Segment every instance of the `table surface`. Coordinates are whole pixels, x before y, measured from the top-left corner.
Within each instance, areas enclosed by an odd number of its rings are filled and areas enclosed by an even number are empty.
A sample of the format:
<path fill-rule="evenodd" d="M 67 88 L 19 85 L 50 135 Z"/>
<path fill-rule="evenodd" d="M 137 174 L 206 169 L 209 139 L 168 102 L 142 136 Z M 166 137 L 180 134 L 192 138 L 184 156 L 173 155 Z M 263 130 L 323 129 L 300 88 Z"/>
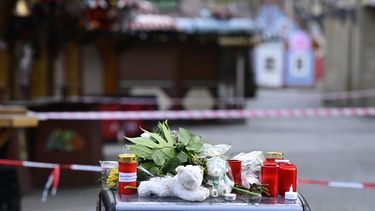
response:
<path fill-rule="evenodd" d="M 252 198 L 250 197 L 237 195 L 236 201 L 231 202 L 225 201 L 222 197 L 214 198 L 210 198 L 202 202 L 192 202 L 186 201 L 173 197 L 161 198 L 156 196 L 144 197 L 140 197 L 137 195 L 120 195 L 115 191 L 107 191 L 112 199 L 108 199 L 114 203 L 117 210 L 250 210 L 254 211 L 267 210 L 299 210 L 301 211 L 310 210 L 304 198 L 300 195 L 296 201 L 289 201 L 284 199 L 284 197 L 260 197 Z"/>
<path fill-rule="evenodd" d="M 0 127 L 7 128 L 19 128 L 32 127 L 36 127 L 38 124 L 38 119 L 35 117 L 28 116 L 26 112 L 27 112 L 25 108 L 21 107 L 7 106 L 0 106 Z"/>
<path fill-rule="evenodd" d="M 31 117 L 23 115 L 1 115 L 0 118 L 0 127 L 9 128 L 19 128 L 32 127 L 36 127 L 38 124 L 38 119 L 34 117 Z"/>

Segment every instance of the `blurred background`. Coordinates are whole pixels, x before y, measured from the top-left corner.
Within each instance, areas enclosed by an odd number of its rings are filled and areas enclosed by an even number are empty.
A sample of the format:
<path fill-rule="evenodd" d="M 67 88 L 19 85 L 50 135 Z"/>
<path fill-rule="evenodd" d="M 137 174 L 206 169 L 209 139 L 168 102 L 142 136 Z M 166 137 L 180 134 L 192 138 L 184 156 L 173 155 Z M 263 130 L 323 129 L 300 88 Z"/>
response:
<path fill-rule="evenodd" d="M 92 120 L 69 115 L 64 119 L 42 119 L 38 113 L 48 112 L 89 111 L 95 112 L 118 111 L 186 111 L 206 110 L 221 111 L 258 109 L 259 112 L 282 108 L 285 113 L 294 109 L 342 107 L 360 107 L 370 110 L 375 104 L 375 0 L 158 0 L 0 0 L 0 158 L 44 162 L 98 165 L 98 160 L 115 160 L 123 150 L 123 136 L 138 136 L 141 132 L 139 127 L 150 129 L 155 125 L 156 119 L 134 118 L 130 120 L 120 119 Z M 326 117 L 307 115 L 303 118 L 293 115 L 289 118 L 273 118 L 269 113 L 261 118 L 229 118 L 192 120 L 188 118 L 169 121 L 172 128 L 182 125 L 201 135 L 209 142 L 232 144 L 231 154 L 256 150 L 285 152 L 287 158 L 297 164 L 299 178 L 329 181 L 374 182 L 375 168 L 373 156 L 375 152 L 375 118 L 367 116 L 337 114 Z M 19 168 L 0 166 L 0 210 L 93 210 L 100 190 L 100 173 L 62 170 L 57 196 L 50 196 L 46 202 L 41 202 L 42 191 L 51 169 Z M 334 188 L 321 185 L 299 185 L 298 191 L 304 195 L 313 210 L 373 210 L 375 189 Z"/>

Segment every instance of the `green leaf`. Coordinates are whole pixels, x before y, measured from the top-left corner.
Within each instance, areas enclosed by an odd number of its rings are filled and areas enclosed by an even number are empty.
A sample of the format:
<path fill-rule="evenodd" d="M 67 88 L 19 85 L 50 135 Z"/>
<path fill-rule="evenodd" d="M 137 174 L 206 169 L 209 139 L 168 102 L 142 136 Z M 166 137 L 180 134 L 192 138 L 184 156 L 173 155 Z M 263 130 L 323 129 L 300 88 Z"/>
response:
<path fill-rule="evenodd" d="M 137 145 L 145 146 L 151 148 L 159 147 L 157 146 L 159 145 L 152 140 L 148 138 L 140 137 L 138 137 L 134 138 L 124 137 L 128 140 L 133 143 Z"/>
<path fill-rule="evenodd" d="M 168 158 L 172 158 L 175 157 L 175 152 L 174 148 L 162 148 L 164 149 L 160 149 Z"/>
<path fill-rule="evenodd" d="M 161 129 L 163 133 L 165 138 L 166 138 L 168 146 L 173 146 L 174 142 L 174 140 L 172 136 L 171 137 L 171 133 L 169 127 L 167 125 L 167 121 L 164 123 L 159 123 L 159 125 L 158 125 L 160 129 Z"/>
<path fill-rule="evenodd" d="M 153 150 L 152 153 L 152 158 L 156 165 L 161 166 L 164 164 L 167 158 L 166 156 L 161 150 L 157 149 L 155 150 Z"/>
<path fill-rule="evenodd" d="M 147 170 L 152 174 L 156 175 L 159 172 L 159 168 L 157 167 L 155 163 L 151 162 L 148 162 L 140 164 L 140 166 Z"/>
<path fill-rule="evenodd" d="M 182 162 L 177 158 L 175 157 L 169 160 L 163 165 L 161 169 L 160 169 L 162 174 L 165 175 L 169 173 L 175 173 L 175 169 L 179 166 L 183 164 L 183 162 Z"/>
<path fill-rule="evenodd" d="M 159 134 L 155 133 L 149 133 L 151 137 L 155 139 L 159 144 L 158 143 L 158 148 L 164 148 L 162 147 L 168 146 L 168 144 Z"/>
<path fill-rule="evenodd" d="M 177 159 L 183 163 L 187 162 L 188 158 L 187 154 L 181 151 L 181 152 L 178 153 L 176 157 Z"/>
<path fill-rule="evenodd" d="M 156 166 L 155 163 L 151 162 L 145 162 L 138 165 L 140 165 L 140 166 L 148 170 Z"/>
<path fill-rule="evenodd" d="M 193 135 L 190 140 L 188 146 L 187 144 L 186 149 L 191 151 L 198 152 L 199 152 L 203 145 L 202 141 L 201 140 L 200 136 L 194 135 Z"/>
<path fill-rule="evenodd" d="M 128 189 L 137 190 L 137 187 L 131 186 L 125 186 L 124 189 Z"/>
<path fill-rule="evenodd" d="M 142 128 L 140 128 L 143 132 L 148 134 L 151 137 L 157 141 L 159 143 L 155 143 L 160 145 L 157 146 L 157 148 L 161 148 L 165 146 L 166 144 L 167 146 L 167 141 L 165 141 L 163 137 L 162 137 L 157 133 L 153 133 L 146 130 Z"/>
<path fill-rule="evenodd" d="M 152 154 L 152 150 L 147 147 L 139 145 L 132 144 L 134 145 L 126 145 L 127 148 L 139 157 L 147 159 L 150 159 Z"/>
<path fill-rule="evenodd" d="M 157 166 L 150 168 L 149 172 L 150 170 L 150 174 L 151 173 L 155 175 L 158 174 L 159 170 L 160 171 L 159 167 L 155 167 Z"/>
<path fill-rule="evenodd" d="M 179 128 L 178 131 L 178 141 L 182 143 L 184 146 L 188 145 L 189 141 L 191 136 L 189 131 L 183 128 Z"/>

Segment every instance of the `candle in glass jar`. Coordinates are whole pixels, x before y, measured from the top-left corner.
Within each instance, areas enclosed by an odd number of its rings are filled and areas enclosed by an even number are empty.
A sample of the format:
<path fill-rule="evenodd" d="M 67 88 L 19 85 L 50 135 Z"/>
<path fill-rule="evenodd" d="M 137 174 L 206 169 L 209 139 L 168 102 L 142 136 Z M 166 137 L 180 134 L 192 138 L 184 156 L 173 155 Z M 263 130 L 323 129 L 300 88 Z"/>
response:
<path fill-rule="evenodd" d="M 265 158 L 266 158 L 263 163 L 265 164 L 269 164 L 269 163 L 273 164 L 275 161 L 276 160 L 283 160 L 284 158 L 284 154 L 281 152 L 266 152 L 265 154 Z"/>
<path fill-rule="evenodd" d="M 136 189 L 130 189 L 125 187 L 127 186 L 136 187 L 137 173 L 137 163 L 135 154 L 121 154 L 119 155 L 118 166 L 119 170 L 118 183 L 118 193 L 121 194 L 131 194 L 136 193 Z"/>
<path fill-rule="evenodd" d="M 231 169 L 234 181 L 235 184 L 238 185 L 242 185 L 241 172 L 242 171 L 241 168 L 241 161 L 239 160 L 227 160 L 228 163 Z"/>
<path fill-rule="evenodd" d="M 293 191 L 296 192 L 297 182 L 297 169 L 295 165 L 294 164 L 282 163 L 279 168 L 279 191 L 280 195 L 284 195 L 286 191 L 287 193 L 292 185 L 293 188 Z"/>
<path fill-rule="evenodd" d="M 278 174 L 279 166 L 275 163 L 269 163 L 267 164 L 263 164 L 261 168 L 261 184 L 266 186 L 268 188 L 269 194 L 270 197 L 274 197 L 278 196 L 278 188 L 279 178 Z"/>

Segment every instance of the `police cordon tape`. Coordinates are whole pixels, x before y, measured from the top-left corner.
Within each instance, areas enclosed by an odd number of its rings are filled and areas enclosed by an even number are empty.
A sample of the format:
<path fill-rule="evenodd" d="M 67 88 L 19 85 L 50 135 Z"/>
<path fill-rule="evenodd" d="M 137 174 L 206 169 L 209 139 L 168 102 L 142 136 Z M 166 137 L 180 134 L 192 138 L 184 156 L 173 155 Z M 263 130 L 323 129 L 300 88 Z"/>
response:
<path fill-rule="evenodd" d="M 375 189 L 375 183 L 367 183 L 349 182 L 330 181 L 320 180 L 301 179 L 298 179 L 298 184 L 301 185 L 316 185 L 329 187 L 342 188 L 361 189 Z"/>
<path fill-rule="evenodd" d="M 111 103 L 127 105 L 132 105 L 136 104 L 145 105 L 159 105 L 161 98 L 153 99 L 140 96 L 128 97 L 119 97 L 97 96 L 71 96 L 67 97 L 49 97 L 28 101 L 12 101 L 11 104 L 25 104 L 58 102 L 83 103 Z M 297 96 L 284 95 L 281 97 L 274 97 L 267 99 L 261 99 L 262 104 L 266 102 L 273 103 L 283 101 L 304 102 L 327 101 L 332 101 L 356 99 L 375 98 L 375 89 L 367 89 L 365 90 L 357 90 L 341 92 L 315 93 L 304 93 L 303 97 Z M 171 105 L 181 105 L 185 104 L 192 105 L 207 105 L 207 101 L 208 97 L 176 98 L 169 98 L 165 97 L 164 101 L 168 101 Z M 223 97 L 221 98 L 210 98 L 215 105 L 225 104 L 234 105 L 243 105 L 250 100 L 255 100 L 255 98 L 235 97 Z"/>
<path fill-rule="evenodd" d="M 79 171 L 99 172 L 101 172 L 101 168 L 100 166 L 90 165 L 70 164 L 66 164 L 48 163 L 42 162 L 24 161 L 18 160 L 0 159 L 0 165 L 5 166 L 23 167 L 40 168 L 54 169 L 57 165 L 59 168 L 64 169 Z"/>
<path fill-rule="evenodd" d="M 236 119 L 259 118 L 298 118 L 331 117 L 375 116 L 375 107 L 348 107 L 344 108 L 304 108 L 282 109 L 255 109 L 233 110 L 193 110 L 171 111 L 114 111 L 112 112 L 108 111 L 96 112 L 92 111 L 88 112 L 29 112 L 28 116 L 34 116 L 41 120 L 162 120 L 166 119 L 173 120 L 198 120 L 221 119 Z"/>
<path fill-rule="evenodd" d="M 64 164 L 50 163 L 40 162 L 24 161 L 16 160 L 0 159 L 0 166 L 26 167 L 37 168 L 41 168 L 54 169 L 48 179 L 46 186 L 54 181 L 55 181 L 55 189 L 57 186 L 60 174 L 60 169 L 63 169 L 77 171 L 101 172 L 101 167 L 93 165 L 69 164 Z M 369 183 L 347 182 L 332 181 L 322 180 L 298 179 L 298 185 L 315 185 L 329 187 L 339 188 L 362 189 L 375 189 L 375 183 Z M 54 191 L 56 194 L 56 189 Z"/>
<path fill-rule="evenodd" d="M 290 96 L 274 97 L 266 100 L 262 100 L 261 99 L 262 103 L 267 102 L 273 102 L 288 101 L 293 100 L 293 102 L 304 102 L 327 101 L 348 100 L 352 99 L 371 98 L 375 97 L 375 89 L 367 89 L 365 90 L 357 90 L 341 92 L 315 93 L 305 93 L 303 97 L 295 96 Z M 158 105 L 158 101 L 149 98 L 141 97 L 118 97 L 118 98 L 102 96 L 86 96 L 76 97 L 74 96 L 72 97 L 65 98 L 66 101 L 71 102 L 94 103 L 98 103 L 102 102 L 105 103 L 113 102 L 121 104 L 135 104 L 154 105 Z M 189 99 L 185 98 L 168 98 L 167 100 L 173 105 L 181 105 L 185 104 L 194 105 L 207 105 L 207 97 L 192 97 Z M 224 97 L 220 98 L 212 98 L 214 104 L 222 104 L 241 105 L 245 104 L 249 100 L 253 100 L 256 98 L 234 97 Z"/>
<path fill-rule="evenodd" d="M 101 167 L 99 166 L 90 165 L 70 164 L 64 164 L 50 163 L 40 162 L 24 161 L 16 160 L 0 159 L 0 166 L 24 167 L 37 168 L 52 169 L 52 170 L 48 178 L 44 188 L 43 191 L 41 200 L 42 202 L 46 202 L 48 195 L 48 190 L 52 188 L 52 195 L 56 195 L 60 179 L 60 169 L 64 169 L 78 171 L 101 172 Z"/>

